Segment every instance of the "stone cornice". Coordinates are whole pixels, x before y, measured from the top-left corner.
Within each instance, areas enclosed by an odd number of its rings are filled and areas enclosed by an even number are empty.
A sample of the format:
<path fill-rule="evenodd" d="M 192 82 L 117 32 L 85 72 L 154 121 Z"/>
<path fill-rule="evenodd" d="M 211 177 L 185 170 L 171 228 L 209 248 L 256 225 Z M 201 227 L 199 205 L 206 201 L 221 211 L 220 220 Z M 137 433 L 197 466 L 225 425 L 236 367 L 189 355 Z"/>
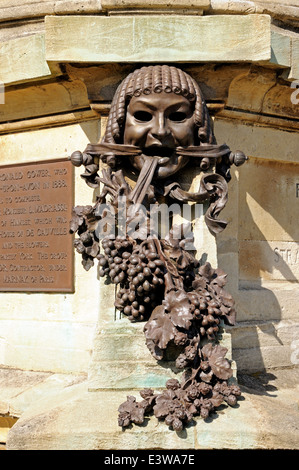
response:
<path fill-rule="evenodd" d="M 0 13 L 0 22 L 17 21 L 25 19 L 40 18 L 49 15 L 72 14 L 93 14 L 101 12 L 101 0 L 24 0 L 20 2 L 17 0 L 1 0 Z"/>
<path fill-rule="evenodd" d="M 201 86 L 212 112 L 223 119 L 234 120 L 241 117 L 244 122 L 255 125 L 275 127 L 287 130 L 298 129 L 297 107 L 298 93 L 290 82 L 299 79 L 299 34 L 272 25 L 270 16 L 253 14 L 243 15 L 130 15 L 98 15 L 46 15 L 44 32 L 16 37 L 0 43 L 0 81 L 5 85 L 6 103 L 2 106 L 1 123 L 1 133 L 16 132 L 28 125 L 21 121 L 33 117 L 28 126 L 36 128 L 56 125 L 53 115 L 59 109 L 60 116 L 56 123 L 73 121 L 74 117 L 70 112 L 77 112 L 75 119 L 94 119 L 100 114 L 107 114 L 107 107 L 118 83 L 129 70 L 145 63 L 179 63 L 184 68 L 191 68 Z M 29 102 L 26 116 L 18 110 L 18 102 Z M 42 108 L 37 104 L 40 97 L 46 104 Z M 296 102 L 291 101 L 291 96 L 296 97 Z"/>
<path fill-rule="evenodd" d="M 62 74 L 58 64 L 79 63 L 91 64 L 164 62 L 191 63 L 253 63 L 284 70 L 284 79 L 290 80 L 299 79 L 298 57 L 299 53 L 299 34 L 273 26 L 268 15 L 214 15 L 208 16 L 160 15 L 133 15 L 119 16 L 79 15 L 51 16 L 45 18 L 45 32 L 27 35 L 0 42 L 0 81 L 7 85 L 48 78 Z"/>
<path fill-rule="evenodd" d="M 299 22 L 299 6 L 297 0 L 188 0 L 154 0 L 150 2 L 143 0 L 31 0 L 23 0 L 21 3 L 17 0 L 2 0 L 0 8 L 0 22 L 17 21 L 26 18 L 39 18 L 47 15 L 80 14 L 111 14 L 129 12 L 146 12 L 155 11 L 160 12 L 164 11 L 170 14 L 174 12 L 188 13 L 189 10 L 195 13 L 214 14 L 269 14 L 272 18 L 295 25 Z"/>

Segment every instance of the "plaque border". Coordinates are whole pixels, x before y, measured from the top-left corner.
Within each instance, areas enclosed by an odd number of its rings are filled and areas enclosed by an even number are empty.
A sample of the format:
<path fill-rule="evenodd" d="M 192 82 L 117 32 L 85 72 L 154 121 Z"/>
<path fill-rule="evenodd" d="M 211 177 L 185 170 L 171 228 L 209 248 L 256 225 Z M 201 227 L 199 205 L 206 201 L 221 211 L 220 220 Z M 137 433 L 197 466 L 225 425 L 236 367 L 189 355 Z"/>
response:
<path fill-rule="evenodd" d="M 49 288 L 51 287 L 40 289 L 42 288 L 34 288 L 26 289 L 19 287 L 14 287 L 2 289 L 0 284 L 0 294 L 11 293 L 45 293 L 49 294 L 62 293 L 72 294 L 75 293 L 75 253 L 73 248 L 70 263 L 72 274 L 71 278 L 72 278 L 70 287 L 64 288 Z M 44 164 L 48 163 L 63 162 L 69 162 L 71 163 L 69 157 L 62 157 L 60 158 L 33 161 L 16 163 L 12 163 L 0 165 L 0 169 L 5 168 L 10 168 L 23 166 Z M 71 164 L 71 176 L 73 184 L 72 185 L 71 194 L 72 206 L 74 206 L 75 198 L 75 180 L 74 182 L 75 171 L 74 166 Z M 74 239 L 74 234 L 70 234 L 73 242 Z M 71 213 L 70 218 L 71 220 Z"/>

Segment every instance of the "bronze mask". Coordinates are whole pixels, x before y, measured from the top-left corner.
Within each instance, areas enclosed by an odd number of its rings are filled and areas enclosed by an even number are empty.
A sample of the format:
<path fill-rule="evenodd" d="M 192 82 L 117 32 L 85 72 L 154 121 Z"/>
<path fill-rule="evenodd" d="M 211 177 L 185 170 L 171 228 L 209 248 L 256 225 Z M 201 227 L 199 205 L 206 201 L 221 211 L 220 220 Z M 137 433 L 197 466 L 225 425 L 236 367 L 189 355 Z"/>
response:
<path fill-rule="evenodd" d="M 190 157 L 179 155 L 174 151 L 178 146 L 183 147 L 194 145 L 194 133 L 195 127 L 193 113 L 194 109 L 190 101 L 183 96 L 173 93 L 162 92 L 132 98 L 127 109 L 127 113 L 124 131 L 124 144 L 128 144 L 140 147 L 143 150 L 141 155 L 130 157 L 130 161 L 135 168 L 140 171 L 144 164 L 147 157 L 159 157 L 155 176 L 158 178 L 165 178 L 171 176 L 188 163 Z"/>
<path fill-rule="evenodd" d="M 215 140 L 211 128 L 207 108 L 197 83 L 187 74 L 176 67 L 155 65 L 135 70 L 119 85 L 112 103 L 105 134 L 102 140 L 102 144 L 114 144 L 131 145 L 141 150 L 141 155 L 132 155 L 129 159 L 132 165 L 140 172 L 147 157 L 159 157 L 155 177 L 162 179 L 169 177 L 184 167 L 189 160 L 189 155 L 181 155 L 177 148 L 185 148 L 206 144 L 214 144 Z M 106 162 L 113 167 L 117 160 L 110 155 Z"/>

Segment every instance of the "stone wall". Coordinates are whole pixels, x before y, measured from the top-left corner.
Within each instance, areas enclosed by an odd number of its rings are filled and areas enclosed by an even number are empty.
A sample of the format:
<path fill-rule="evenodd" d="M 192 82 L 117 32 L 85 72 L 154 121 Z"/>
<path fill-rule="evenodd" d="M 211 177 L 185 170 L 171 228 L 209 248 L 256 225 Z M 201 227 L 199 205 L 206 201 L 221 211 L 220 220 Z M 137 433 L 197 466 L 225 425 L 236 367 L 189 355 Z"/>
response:
<path fill-rule="evenodd" d="M 230 223 L 227 228 L 216 240 L 219 266 L 228 273 L 228 286 L 237 303 L 238 325 L 232 330 L 233 356 L 241 372 L 297 365 L 294 353 L 298 347 L 299 316 L 298 307 L 298 206 L 299 202 L 298 141 L 298 117 L 299 97 L 293 82 L 299 79 L 298 60 L 299 49 L 298 10 L 294 2 L 200 0 L 175 2 L 113 1 L 108 0 L 98 1 L 27 0 L 21 4 L 16 1 L 3 1 L 0 10 L 0 79 L 4 86 L 4 103 L 0 104 L 1 164 L 28 162 L 68 157 L 74 150 L 84 149 L 87 143 L 98 141 L 106 119 L 112 97 L 118 83 L 134 67 L 147 63 L 175 62 L 196 78 L 201 86 L 214 122 L 216 139 L 220 143 L 225 142 L 234 150 L 240 149 L 249 156 L 249 162 L 239 170 L 234 168 L 229 188 L 229 202 L 223 214 Z M 79 373 L 88 371 L 95 330 L 101 303 L 96 270 L 84 271 L 80 257 L 75 255 L 75 292 L 62 294 L 24 293 L 0 293 L 0 363 L 5 367 L 44 371 Z M 81 168 L 75 171 L 75 204 L 91 204 L 92 192 L 80 177 Z"/>

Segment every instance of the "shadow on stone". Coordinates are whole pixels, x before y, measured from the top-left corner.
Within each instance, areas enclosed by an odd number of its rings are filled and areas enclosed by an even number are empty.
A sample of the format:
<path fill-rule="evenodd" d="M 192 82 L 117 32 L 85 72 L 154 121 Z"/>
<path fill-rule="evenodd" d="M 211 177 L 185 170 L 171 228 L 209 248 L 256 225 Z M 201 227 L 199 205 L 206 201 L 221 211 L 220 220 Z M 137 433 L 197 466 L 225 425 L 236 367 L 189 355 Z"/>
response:
<path fill-rule="evenodd" d="M 247 393 L 261 395 L 265 395 L 273 398 L 277 396 L 276 394 L 272 394 L 269 392 L 274 392 L 279 389 L 273 384 L 268 383 L 277 379 L 277 378 L 273 373 L 265 372 L 258 372 L 252 374 L 238 373 L 238 382 L 241 388 L 245 388 Z"/>

